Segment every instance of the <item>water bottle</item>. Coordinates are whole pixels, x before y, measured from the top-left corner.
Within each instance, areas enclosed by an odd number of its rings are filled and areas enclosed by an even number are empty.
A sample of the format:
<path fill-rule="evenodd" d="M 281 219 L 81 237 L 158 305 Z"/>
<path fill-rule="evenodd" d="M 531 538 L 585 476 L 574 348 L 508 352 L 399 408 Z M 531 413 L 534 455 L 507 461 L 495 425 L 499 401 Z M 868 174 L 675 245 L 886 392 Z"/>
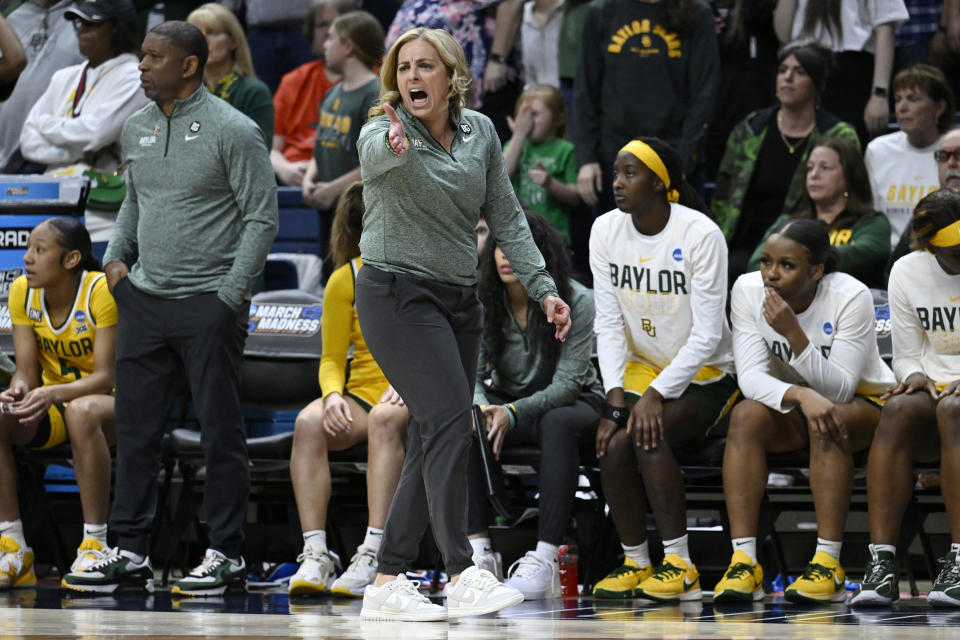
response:
<path fill-rule="evenodd" d="M 558 557 L 561 588 L 562 597 L 576 597 L 579 595 L 578 584 L 578 562 L 579 560 L 577 546 L 572 545 L 560 545 L 559 550 Z"/>

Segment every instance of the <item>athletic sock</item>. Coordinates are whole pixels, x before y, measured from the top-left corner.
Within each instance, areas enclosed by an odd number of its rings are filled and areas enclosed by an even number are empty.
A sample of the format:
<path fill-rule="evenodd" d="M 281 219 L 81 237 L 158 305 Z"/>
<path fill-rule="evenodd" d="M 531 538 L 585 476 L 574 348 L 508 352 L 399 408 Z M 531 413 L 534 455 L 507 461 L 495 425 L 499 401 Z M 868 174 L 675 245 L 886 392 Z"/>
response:
<path fill-rule="evenodd" d="M 367 548 L 378 552 L 382 541 L 384 530 L 368 526 L 366 532 L 362 545 Z"/>
<path fill-rule="evenodd" d="M 744 537 L 742 538 L 733 538 L 732 541 L 733 552 L 740 551 L 748 555 L 753 563 L 757 562 L 757 537 Z"/>
<path fill-rule="evenodd" d="M 646 541 L 638 545 L 627 545 L 621 544 L 625 556 L 631 558 L 639 567 L 650 566 L 651 564 L 648 542 Z"/>
<path fill-rule="evenodd" d="M 98 524 L 84 523 L 83 528 L 83 538 L 87 539 L 91 538 L 99 542 L 105 550 L 107 547 L 107 524 Z"/>
<path fill-rule="evenodd" d="M 543 541 L 538 541 L 535 551 L 534 550 L 535 555 L 548 562 L 553 562 L 558 560 L 559 546 Z"/>
<path fill-rule="evenodd" d="M 869 544 L 869 550 L 873 558 L 877 558 L 880 551 L 887 552 L 896 555 L 896 546 L 889 544 Z"/>
<path fill-rule="evenodd" d="M 822 552 L 826 553 L 838 562 L 840 556 L 842 545 L 842 541 L 834 541 L 828 540 L 818 537 L 817 540 L 816 553 Z"/>
<path fill-rule="evenodd" d="M 492 540 L 488 537 L 478 537 L 474 538 L 470 538 L 469 541 L 473 550 L 473 555 L 488 555 L 493 553 L 492 544 Z"/>
<path fill-rule="evenodd" d="M 7 536 L 13 538 L 21 546 L 26 546 L 22 522 L 19 518 L 13 521 L 4 521 L 0 522 L 0 536 Z"/>
<path fill-rule="evenodd" d="M 308 546 L 320 552 L 326 553 L 328 551 L 327 547 L 326 534 L 325 530 L 312 530 L 303 532 L 304 547 Z"/>
<path fill-rule="evenodd" d="M 675 539 L 667 540 L 663 540 L 664 554 L 667 555 L 674 554 L 680 556 L 688 565 L 692 565 L 692 561 L 689 554 L 688 545 L 688 535 L 684 533 L 684 535 Z"/>

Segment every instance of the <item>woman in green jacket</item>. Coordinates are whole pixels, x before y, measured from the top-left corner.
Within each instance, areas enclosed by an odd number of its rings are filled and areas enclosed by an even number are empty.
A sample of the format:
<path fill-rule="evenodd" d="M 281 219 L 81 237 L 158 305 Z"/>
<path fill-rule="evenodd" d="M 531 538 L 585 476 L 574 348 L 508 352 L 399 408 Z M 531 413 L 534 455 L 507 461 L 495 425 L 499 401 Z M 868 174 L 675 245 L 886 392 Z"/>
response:
<path fill-rule="evenodd" d="M 811 151 L 803 169 L 803 178 L 807 192 L 792 217 L 822 220 L 827 225 L 831 244 L 837 249 L 841 259 L 840 270 L 856 277 L 869 287 L 885 288 L 885 267 L 890 255 L 890 220 L 873 209 L 873 196 L 867 172 L 858 146 L 843 138 L 827 137 L 819 141 Z M 783 214 L 767 230 L 751 257 L 748 266 L 749 271 L 758 270 L 763 245 L 772 228 L 789 215 Z"/>

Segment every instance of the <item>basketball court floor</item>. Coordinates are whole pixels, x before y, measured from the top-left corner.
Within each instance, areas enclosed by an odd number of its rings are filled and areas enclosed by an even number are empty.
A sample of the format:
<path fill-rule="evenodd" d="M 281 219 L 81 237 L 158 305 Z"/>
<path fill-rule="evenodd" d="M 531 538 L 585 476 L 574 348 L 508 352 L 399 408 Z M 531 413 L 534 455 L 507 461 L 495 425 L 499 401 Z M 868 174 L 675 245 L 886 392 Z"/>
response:
<path fill-rule="evenodd" d="M 36 588 L 0 594 L 0 638 L 72 638 L 87 640 L 102 638 L 146 639 L 185 638 L 330 638 L 378 640 L 505 639 L 577 638 L 764 639 L 821 638 L 885 640 L 960 638 L 960 611 L 931 609 L 922 599 L 910 599 L 908 595 L 892 610 L 855 610 L 841 603 L 815 608 L 800 607 L 783 602 L 780 595 L 768 595 L 763 602 L 735 607 L 714 607 L 707 596 L 702 603 L 684 603 L 672 606 L 650 606 L 636 600 L 619 603 L 599 602 L 587 597 L 527 602 L 496 614 L 446 623 L 391 623 L 360 620 L 360 600 L 340 598 L 290 599 L 282 589 L 202 599 L 180 599 L 158 589 L 154 594 L 90 597 L 65 594 L 53 580 L 40 582 Z"/>

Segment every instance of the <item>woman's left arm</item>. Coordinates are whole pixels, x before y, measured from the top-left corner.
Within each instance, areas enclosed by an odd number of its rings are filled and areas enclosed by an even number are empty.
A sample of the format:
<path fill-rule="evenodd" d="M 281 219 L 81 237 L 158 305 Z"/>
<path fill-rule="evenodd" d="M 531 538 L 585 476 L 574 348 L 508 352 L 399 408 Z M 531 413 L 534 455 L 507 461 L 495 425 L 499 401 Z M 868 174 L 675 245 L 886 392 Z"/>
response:
<path fill-rule="evenodd" d="M 484 69 L 482 81 L 483 90 L 489 92 L 501 90 L 508 81 L 506 60 L 513 50 L 522 20 L 524 0 L 502 0 L 496 5 L 495 16 L 495 30 L 489 53 L 488 60 Z M 493 60 L 494 56 L 498 57 L 501 61 Z"/>

